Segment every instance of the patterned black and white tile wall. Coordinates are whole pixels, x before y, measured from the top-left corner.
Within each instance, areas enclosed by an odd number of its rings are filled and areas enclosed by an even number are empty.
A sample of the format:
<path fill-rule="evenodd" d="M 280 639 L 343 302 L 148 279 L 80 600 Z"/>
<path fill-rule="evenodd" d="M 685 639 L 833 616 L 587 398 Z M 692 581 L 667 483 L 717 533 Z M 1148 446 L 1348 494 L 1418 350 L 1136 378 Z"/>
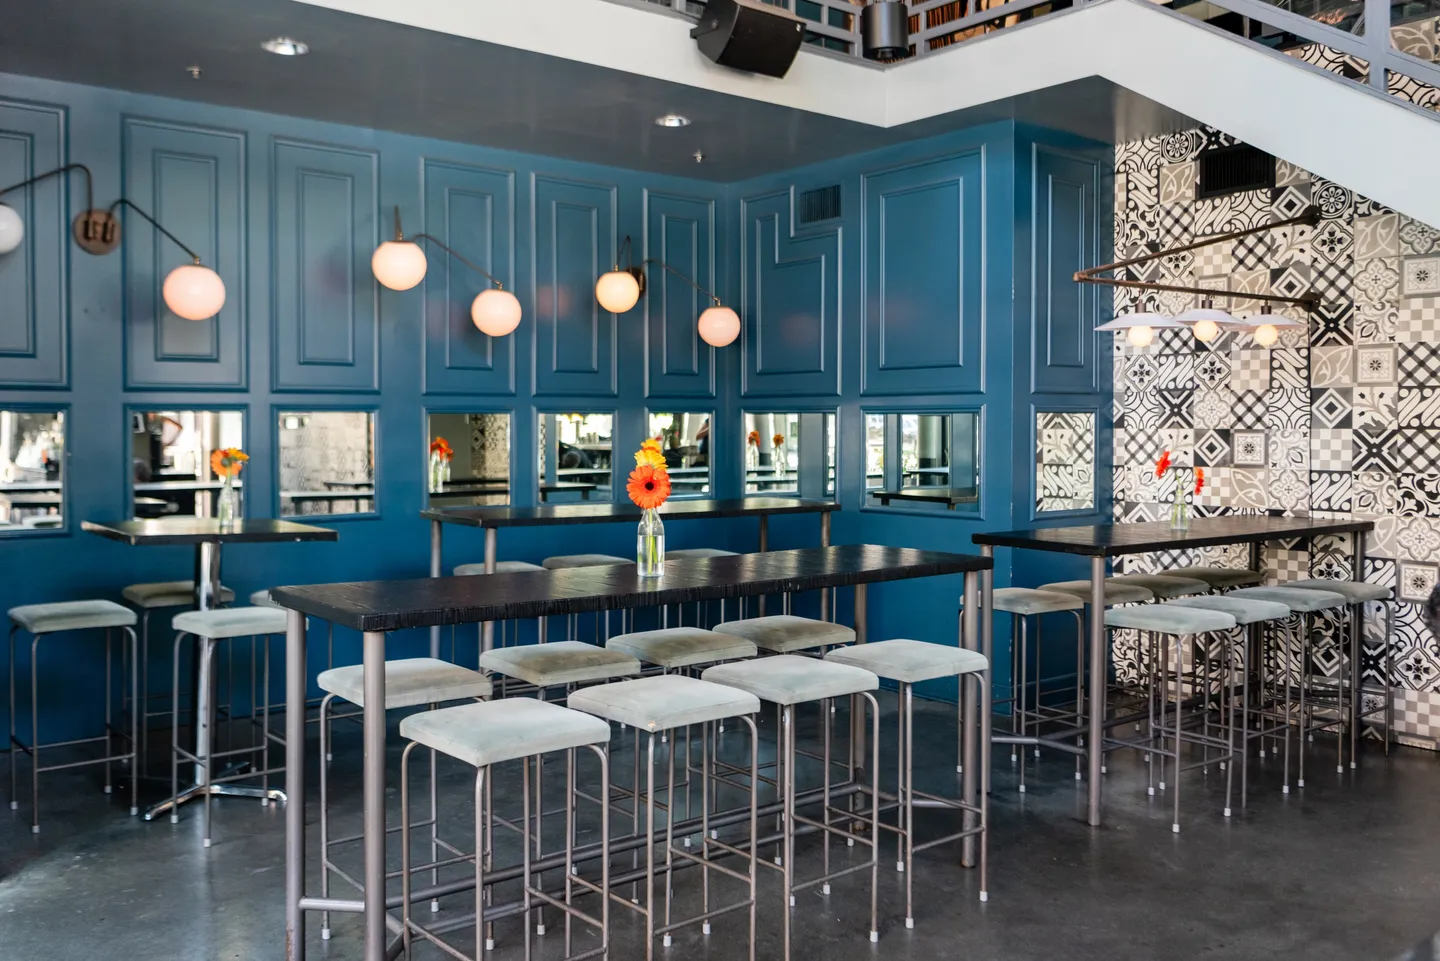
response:
<path fill-rule="evenodd" d="M 1114 345 L 1114 496 L 1117 521 L 1156 520 L 1168 517 L 1175 487 L 1154 477 L 1154 460 L 1169 448 L 1182 466 L 1204 466 L 1209 484 L 1199 496 L 1186 494 L 1197 515 L 1268 514 L 1363 517 L 1377 523 L 1368 543 L 1363 578 L 1395 588 L 1397 603 L 1388 665 L 1382 617 L 1372 609 L 1367 620 L 1363 671 L 1374 682 L 1388 672 L 1395 683 L 1398 732 L 1424 739 L 1440 739 L 1440 641 L 1423 626 L 1416 603 L 1428 596 L 1440 570 L 1440 231 L 1280 160 L 1274 188 L 1208 199 L 1196 198 L 1198 156 L 1206 147 L 1236 142 L 1218 130 L 1203 128 L 1122 144 L 1116 149 L 1115 206 L 1116 257 L 1124 259 L 1200 237 L 1284 220 L 1315 204 L 1323 212 L 1320 225 L 1283 228 L 1146 264 L 1123 277 L 1241 292 L 1215 299 L 1215 306 L 1245 317 L 1261 306 L 1244 293 L 1319 293 L 1321 306 L 1308 318 L 1299 308 L 1279 311 L 1305 324 L 1281 330 L 1280 342 L 1265 348 L 1245 332 L 1227 331 L 1206 345 L 1185 330 L 1159 330 L 1151 346 L 1136 349 L 1118 335 Z M 1264 560 L 1274 579 L 1351 575 L 1353 546 L 1346 537 L 1272 546 Z M 1198 304 L 1192 295 L 1116 289 L 1115 312 L 1154 311 L 1174 315 Z M 1126 569 L 1145 570 L 1191 562 L 1243 564 L 1247 556 L 1226 548 L 1130 559 Z"/>
<path fill-rule="evenodd" d="M 1091 511 L 1095 505 L 1095 461 L 1096 437 L 1095 412 L 1057 411 L 1041 410 L 1036 412 L 1037 473 L 1036 512 Z"/>

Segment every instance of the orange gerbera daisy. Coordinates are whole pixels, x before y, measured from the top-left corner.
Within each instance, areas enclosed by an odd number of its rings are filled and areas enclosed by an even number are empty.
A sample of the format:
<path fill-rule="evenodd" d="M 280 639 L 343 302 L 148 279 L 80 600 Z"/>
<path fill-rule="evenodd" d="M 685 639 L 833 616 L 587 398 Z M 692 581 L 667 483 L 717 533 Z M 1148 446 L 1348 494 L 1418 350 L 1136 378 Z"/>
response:
<path fill-rule="evenodd" d="M 219 477 L 233 477 L 238 475 L 243 467 L 244 462 L 250 457 L 238 448 L 224 448 L 213 451 L 210 460 L 212 469 Z"/>
<path fill-rule="evenodd" d="M 652 447 L 647 444 L 642 446 L 634 455 L 636 466 L 648 466 L 662 469 L 666 467 L 665 457 L 657 447 Z"/>
<path fill-rule="evenodd" d="M 628 477 L 627 492 L 633 503 L 644 510 L 657 509 L 667 500 L 671 490 L 671 484 L 668 474 L 664 469 L 645 464 L 636 467 Z"/>
<path fill-rule="evenodd" d="M 1156 477 L 1162 477 L 1166 471 L 1170 468 L 1172 461 L 1171 452 L 1167 449 L 1156 462 Z"/>
<path fill-rule="evenodd" d="M 1205 483 L 1205 473 L 1203 468 L 1197 467 L 1195 470 L 1195 488 L 1194 492 L 1197 496 L 1202 493 Z"/>
<path fill-rule="evenodd" d="M 433 454 L 437 454 L 443 459 L 448 461 L 453 458 L 453 449 L 445 438 L 441 437 L 437 437 L 430 445 L 429 451 Z"/>
<path fill-rule="evenodd" d="M 779 447 L 784 443 L 785 439 L 784 434 L 776 433 L 772 439 L 773 446 Z"/>
<path fill-rule="evenodd" d="M 758 447 L 760 440 L 760 435 L 758 430 L 751 430 L 747 436 L 747 441 L 750 445 Z"/>

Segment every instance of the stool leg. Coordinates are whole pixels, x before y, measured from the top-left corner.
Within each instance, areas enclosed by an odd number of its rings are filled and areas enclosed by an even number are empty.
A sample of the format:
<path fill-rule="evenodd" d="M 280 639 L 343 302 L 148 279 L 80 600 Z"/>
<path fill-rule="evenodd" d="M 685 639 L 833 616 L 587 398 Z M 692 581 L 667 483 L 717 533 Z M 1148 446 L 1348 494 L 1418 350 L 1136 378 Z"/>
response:
<path fill-rule="evenodd" d="M 401 838 L 400 866 L 402 903 L 402 934 L 403 954 L 408 959 L 411 955 L 412 940 L 411 931 L 411 842 L 411 829 L 409 777 L 409 761 L 411 753 L 418 742 L 411 742 L 406 745 L 402 753 L 400 771 Z M 326 852 L 322 834 L 322 862 Z M 323 923 L 328 930 L 328 913 Z M 479 910 L 478 897 L 479 888 L 477 886 L 477 910 Z M 481 829 L 477 820 L 477 832 Z M 322 700 L 322 713 L 324 704 Z"/>
<path fill-rule="evenodd" d="M 1300 728 L 1297 788 L 1305 787 L 1306 742 L 1313 737 L 1313 733 L 1307 732 L 1308 722 L 1307 692 L 1313 672 L 1312 668 L 1313 620 L 1308 614 L 1301 617 L 1302 628 L 1301 649 L 1300 653 L 1302 673 L 1299 697 Z M 1337 717 L 1343 717 L 1344 689 L 1344 645 L 1339 645 L 1339 671 L 1337 687 Z M 1341 727 L 1337 732 L 1337 743 L 1341 756 L 1337 761 L 1337 772 L 1343 762 L 1344 729 L 1342 720 Z"/>
<path fill-rule="evenodd" d="M 148 660 L 149 609 L 142 609 L 140 616 L 141 627 L 136 664 L 136 668 L 140 675 L 139 700 L 135 705 L 135 709 L 140 715 L 139 765 L 148 768 L 148 719 L 149 715 Z M 177 709 L 172 702 L 172 712 Z"/>
<path fill-rule="evenodd" d="M 906 843 L 910 822 L 910 813 L 905 803 L 907 778 L 907 751 L 909 731 L 904 721 L 904 713 L 908 685 L 901 683 L 898 688 L 897 705 L 897 752 L 896 756 L 897 774 L 897 830 L 896 834 L 897 852 L 896 868 L 898 872 L 905 872 L 910 859 Z"/>
<path fill-rule="evenodd" d="M 105 664 L 105 755 L 108 759 L 113 754 L 112 747 L 114 726 L 113 707 L 113 685 L 112 630 L 108 628 L 104 630 Z M 112 774 L 112 761 L 106 760 L 104 764 L 105 781 L 103 790 L 106 795 L 113 793 Z"/>
<path fill-rule="evenodd" d="M 172 714 L 171 737 L 171 798 L 179 798 L 179 784 L 178 777 L 180 744 L 179 739 L 179 722 L 178 701 L 180 686 L 180 649 L 186 635 L 184 632 L 177 632 L 173 647 L 172 668 L 172 705 L 176 708 Z M 172 804 L 170 811 L 170 823 L 174 824 L 178 823 L 179 804 Z"/>
<path fill-rule="evenodd" d="M 1390 745 L 1393 735 L 1393 639 L 1394 602 L 1385 602 L 1384 607 L 1386 614 L 1386 626 L 1382 641 L 1386 650 L 1385 673 L 1382 689 L 1384 694 L 1384 753 L 1387 758 L 1390 753 Z"/>
<path fill-rule="evenodd" d="M 522 864 L 522 934 L 525 946 L 524 955 L 526 961 L 530 961 L 531 953 L 531 941 L 529 929 L 532 919 L 532 891 L 530 824 L 531 811 L 530 798 L 532 787 L 530 773 L 531 757 L 522 758 L 522 811 L 520 819 L 521 829 Z"/>
<path fill-rule="evenodd" d="M 668 758 L 665 859 L 664 925 L 668 927 L 672 919 L 673 865 L 673 826 L 678 810 L 675 800 L 675 775 L 676 739 L 672 736 L 669 740 Z M 667 932 L 663 938 L 663 947 L 671 947 L 672 936 Z M 677 613 L 683 612 L 683 605 L 677 605 Z"/>
<path fill-rule="evenodd" d="M 1284 635 L 1285 660 L 1284 687 L 1282 698 L 1284 725 L 1284 743 L 1283 782 L 1282 793 L 1286 794 L 1290 793 L 1289 772 L 1290 768 L 1291 714 L 1290 700 L 1293 684 L 1292 677 L 1293 655 L 1293 646 L 1288 623 Z M 1303 616 L 1300 620 L 1303 631 Z"/>
<path fill-rule="evenodd" d="M 646 738 L 645 821 L 646 842 L 645 849 L 646 865 L 644 903 L 645 933 L 646 939 L 645 956 L 648 961 L 653 957 L 653 944 L 655 921 L 654 883 L 655 879 L 655 860 L 654 843 L 655 823 L 654 800 L 654 762 L 656 735 L 652 731 Z"/>
<path fill-rule="evenodd" d="M 794 758 L 793 705 L 781 706 L 782 721 L 779 735 L 781 746 L 777 759 L 784 759 L 780 773 L 783 819 L 781 844 L 782 848 L 783 912 L 782 934 L 784 946 L 784 960 L 789 961 L 791 954 L 793 887 L 794 812 L 795 808 L 793 777 Z"/>
<path fill-rule="evenodd" d="M 988 792 L 981 792 L 979 796 L 980 815 L 979 860 L 980 882 L 979 901 L 984 902 L 988 901 Z M 978 695 L 982 710 L 991 710 L 992 689 L 990 672 L 988 666 L 985 670 L 975 673 L 976 682 L 979 687 Z M 991 763 L 992 745 L 987 741 L 980 744 L 980 762 L 987 770 Z"/>
<path fill-rule="evenodd" d="M 1230 634 L 1222 635 L 1225 643 L 1225 672 L 1224 679 L 1219 689 L 1225 711 L 1225 723 L 1227 750 L 1225 762 L 1226 780 L 1226 801 L 1223 815 L 1228 818 L 1232 814 L 1233 778 L 1235 764 L 1234 703 L 1234 656 L 1235 646 L 1234 639 Z"/>
<path fill-rule="evenodd" d="M 903 754 L 901 762 L 901 774 L 900 801 L 903 821 L 904 865 L 909 868 L 906 873 L 906 928 L 914 928 L 913 893 L 914 859 L 913 772 L 913 689 L 911 684 L 900 684 L 902 701 L 900 724 L 903 730 Z"/>
<path fill-rule="evenodd" d="M 334 694 L 325 694 L 319 706 L 319 734 L 322 762 L 319 766 L 319 838 L 321 857 L 321 899 L 329 898 L 330 865 L 329 854 L 328 781 L 328 761 L 330 757 L 330 708 L 334 698 Z M 321 938 L 328 941 L 331 936 L 330 915 L 328 911 L 321 914 Z M 408 782 L 402 770 L 402 821 L 408 821 L 408 814 L 404 814 L 408 789 Z M 402 769 L 408 764 L 408 746 L 402 760 Z M 408 866 L 408 857 L 402 855 L 402 862 Z M 405 912 L 408 919 L 408 898 Z"/>
<path fill-rule="evenodd" d="M 41 743 L 38 727 L 38 635 L 32 635 L 31 664 L 31 681 L 30 702 L 32 718 L 31 745 L 32 775 L 32 833 L 38 834 L 40 829 L 38 818 L 38 791 Z"/>
<path fill-rule="evenodd" d="M 18 810 L 16 763 L 17 765 L 16 702 L 15 663 L 15 639 L 18 628 L 13 626 L 9 632 L 8 644 L 9 650 L 9 695 L 8 699 L 9 717 L 9 738 L 7 746 L 9 757 L 10 790 L 9 795 L 9 806 L 11 810 Z"/>
<path fill-rule="evenodd" d="M 1365 606 L 1363 602 L 1355 606 L 1350 635 L 1350 669 L 1351 691 L 1350 734 L 1350 768 L 1354 770 L 1357 766 L 1358 752 L 1358 737 L 1364 705 L 1363 700 L 1363 673 L 1361 669 L 1361 639 L 1363 634 Z"/>
<path fill-rule="evenodd" d="M 880 752 L 880 714 L 878 700 L 867 691 L 863 696 L 870 704 L 872 722 L 870 735 L 872 784 L 872 797 L 870 826 L 871 848 L 871 899 L 870 942 L 878 942 L 878 877 L 880 822 L 879 818 L 880 804 Z M 909 879 L 913 872 L 907 872 L 907 892 Z M 981 794 L 984 792 L 982 767 Z M 793 846 L 793 829 L 790 833 L 790 839 Z M 791 785 L 793 809 L 793 778 Z"/>
<path fill-rule="evenodd" d="M 1172 833 L 1179 833 L 1180 827 L 1179 818 L 1181 787 L 1181 778 L 1182 716 L 1184 660 L 1183 656 L 1185 638 L 1176 638 L 1177 647 L 1175 661 L 1175 711 L 1174 718 L 1175 728 L 1174 747 L 1175 751 L 1173 792 L 1174 810 L 1172 822 Z"/>
<path fill-rule="evenodd" d="M 212 790 L 214 759 L 213 761 L 214 742 L 212 737 L 211 750 L 203 760 L 204 822 L 204 831 L 203 846 L 208 849 L 212 843 Z M 208 727 L 213 733 L 216 720 L 215 709 L 217 690 L 212 686 L 210 693 L 210 707 L 208 713 Z M 215 641 L 209 638 L 201 638 L 204 657 L 213 663 L 215 648 Z M 213 669 L 209 675 L 213 686 L 216 679 Z"/>
<path fill-rule="evenodd" d="M 265 635 L 259 639 L 263 645 L 262 663 L 261 746 L 262 790 L 261 804 L 269 805 L 269 761 L 270 725 L 269 710 L 271 679 L 271 648 L 273 636 Z M 253 702 L 251 708 L 253 714 L 254 708 Z"/>
<path fill-rule="evenodd" d="M 1020 712 L 1020 734 L 1025 735 L 1029 729 L 1028 702 L 1028 619 L 1023 615 L 1012 615 L 1013 620 L 1018 622 L 1019 646 L 1020 683 L 1016 709 Z M 1019 752 L 1019 776 L 1018 793 L 1026 793 L 1026 756 L 1029 752 L 1027 745 L 1018 745 L 1013 749 Z M 961 684 L 957 686 L 957 693 L 965 685 Z M 1037 691 L 1037 709 L 1039 700 Z"/>

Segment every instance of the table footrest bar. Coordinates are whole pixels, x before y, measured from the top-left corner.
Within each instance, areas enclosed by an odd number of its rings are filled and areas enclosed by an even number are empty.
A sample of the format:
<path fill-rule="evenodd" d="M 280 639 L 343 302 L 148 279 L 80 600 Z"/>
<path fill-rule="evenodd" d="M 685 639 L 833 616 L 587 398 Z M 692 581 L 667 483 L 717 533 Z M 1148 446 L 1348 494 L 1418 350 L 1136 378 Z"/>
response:
<path fill-rule="evenodd" d="M 36 771 L 40 773 L 74 768 L 104 763 L 109 763 L 122 760 L 128 760 L 134 757 L 134 753 L 105 757 L 38 767 Z"/>
<path fill-rule="evenodd" d="M 748 883 L 751 877 L 748 873 L 736 871 L 715 862 L 713 860 L 680 848 L 673 847 L 669 848 L 672 854 L 696 863 L 708 869 L 713 870 L 739 881 Z M 711 841 L 706 843 L 715 844 Z"/>
<path fill-rule="evenodd" d="M 872 865 L 868 862 L 854 865 L 834 871 L 829 874 L 802 882 L 793 883 L 791 886 L 793 893 L 822 885 L 832 880 L 852 874 L 871 869 Z"/>
<path fill-rule="evenodd" d="M 350 913 L 363 914 L 365 909 L 364 900 L 311 897 L 302 897 L 299 903 L 301 910 L 316 911 L 325 911 L 337 913 Z"/>
<path fill-rule="evenodd" d="M 655 934 L 663 934 L 671 932 L 750 907 L 755 901 L 748 899 L 747 900 L 716 908 L 688 919 L 655 928 Z M 748 881 L 748 874 L 742 877 Z"/>

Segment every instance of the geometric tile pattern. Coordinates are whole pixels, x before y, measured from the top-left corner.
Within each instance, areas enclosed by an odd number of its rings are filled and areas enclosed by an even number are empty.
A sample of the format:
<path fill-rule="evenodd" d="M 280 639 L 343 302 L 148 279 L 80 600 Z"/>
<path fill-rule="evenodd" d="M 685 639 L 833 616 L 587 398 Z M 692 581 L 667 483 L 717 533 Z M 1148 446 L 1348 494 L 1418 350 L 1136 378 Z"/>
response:
<path fill-rule="evenodd" d="M 1377 530 L 1367 538 L 1364 578 L 1395 589 L 1395 630 L 1387 640 L 1377 604 L 1367 608 L 1362 672 L 1378 680 L 1392 656 L 1398 734 L 1440 740 L 1440 644 L 1419 618 L 1419 603 L 1440 579 L 1440 231 L 1281 160 L 1274 188 L 1199 200 L 1194 195 L 1196 161 L 1203 149 L 1234 140 L 1208 127 L 1117 145 L 1116 258 L 1287 218 L 1312 203 L 1322 208 L 1320 225 L 1278 230 L 1207 247 L 1153 266 L 1151 280 L 1255 294 L 1313 292 L 1321 299 L 1304 328 L 1282 329 L 1282 340 L 1266 349 L 1242 332 L 1202 345 L 1182 331 L 1164 331 L 1147 350 L 1115 342 L 1115 517 L 1117 521 L 1157 520 L 1168 516 L 1173 486 L 1153 479 L 1153 462 L 1159 450 L 1171 447 L 1180 463 L 1206 467 L 1207 489 L 1193 501 L 1196 515 L 1308 513 L 1374 520 Z M 1350 576 L 1354 549 L 1347 539 L 1268 545 L 1262 554 L 1268 578 L 1274 583 L 1311 576 Z M 1180 563 L 1244 563 L 1209 549 L 1125 559 L 1126 571 L 1156 571 Z M 1365 61 L 1334 51 L 1317 59 L 1312 44 L 1291 54 L 1360 80 L 1368 74 Z M 1116 290 L 1116 309 L 1168 309 L 1161 299 Z M 1260 302 L 1240 295 L 1215 302 L 1241 317 L 1259 312 Z M 1059 487 L 1060 478 L 1047 478 L 1040 496 L 1050 505 L 1078 492 Z M 1327 673 L 1339 668 L 1341 651 L 1320 649 L 1311 667 Z M 1128 672 L 1142 668 L 1128 656 L 1116 662 Z M 1042 475 L 1050 455 L 1037 451 Z"/>
<path fill-rule="evenodd" d="M 1038 483 L 1037 488 L 1037 512 L 1093 509 L 1095 496 L 1095 448 L 1096 420 L 1094 412 L 1054 411 L 1037 411 L 1036 422 Z"/>

